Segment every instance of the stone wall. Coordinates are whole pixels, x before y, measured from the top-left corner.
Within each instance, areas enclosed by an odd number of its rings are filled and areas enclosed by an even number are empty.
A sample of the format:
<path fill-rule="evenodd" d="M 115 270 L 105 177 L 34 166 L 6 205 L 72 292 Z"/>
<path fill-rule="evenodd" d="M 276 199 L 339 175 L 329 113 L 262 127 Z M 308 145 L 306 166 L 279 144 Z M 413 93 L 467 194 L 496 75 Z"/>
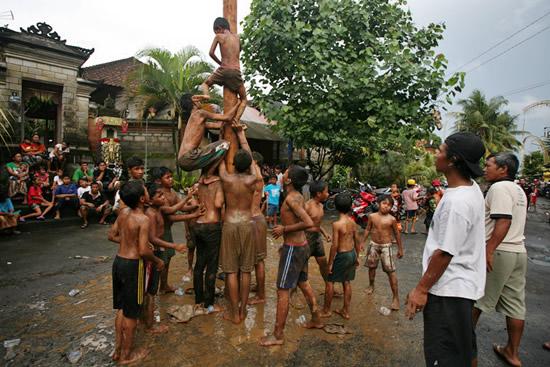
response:
<path fill-rule="evenodd" d="M 148 167 L 159 166 L 167 166 L 173 169 L 175 168 L 175 157 L 172 133 L 171 126 L 167 124 L 150 123 L 146 136 L 145 131 L 145 123 L 140 124 L 136 123 L 130 125 L 127 133 L 119 136 L 121 139 L 121 148 L 124 161 L 134 155 L 145 158 L 145 142 L 147 137 Z"/>

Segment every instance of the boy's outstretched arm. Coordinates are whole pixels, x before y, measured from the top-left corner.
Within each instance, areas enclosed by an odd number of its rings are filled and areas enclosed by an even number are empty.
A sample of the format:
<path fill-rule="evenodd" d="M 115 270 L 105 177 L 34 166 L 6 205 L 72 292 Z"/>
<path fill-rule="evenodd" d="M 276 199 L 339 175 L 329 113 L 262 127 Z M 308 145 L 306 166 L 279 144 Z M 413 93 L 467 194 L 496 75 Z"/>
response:
<path fill-rule="evenodd" d="M 222 62 L 221 61 L 217 56 L 215 52 L 217 47 L 219 43 L 218 38 L 219 37 L 215 36 L 210 48 L 209 55 L 218 65 L 221 65 Z"/>
<path fill-rule="evenodd" d="M 206 213 L 206 209 L 204 206 L 200 206 L 199 209 L 192 213 L 188 214 L 179 214 L 169 215 L 168 218 L 171 222 L 175 222 L 188 221 L 199 217 L 205 214 Z"/>
<path fill-rule="evenodd" d="M 219 121 L 225 121 L 227 122 L 232 120 L 235 115 L 236 112 L 239 105 L 239 104 L 234 105 L 229 111 L 224 111 L 224 114 L 213 113 L 208 111 L 202 110 L 200 111 L 203 116 L 207 119 Z"/>
<path fill-rule="evenodd" d="M 398 252 L 397 256 L 398 258 L 402 258 L 404 254 L 401 237 L 401 234 L 398 228 L 398 223 L 396 219 L 394 218 L 392 225 L 393 232 L 397 243 L 398 248 Z"/>
<path fill-rule="evenodd" d="M 332 244 L 330 248 L 328 263 L 328 274 L 332 274 L 334 259 L 335 259 L 338 247 L 339 240 L 339 236 L 338 229 L 336 223 L 333 223 L 332 225 L 333 239 Z"/>
<path fill-rule="evenodd" d="M 156 264 L 157 270 L 162 271 L 164 268 L 164 262 L 160 259 L 155 256 L 152 250 L 149 246 L 149 236 L 150 228 L 149 219 L 148 217 L 140 221 L 141 222 L 139 226 L 138 241 L 138 247 L 139 255 L 146 260 Z"/>

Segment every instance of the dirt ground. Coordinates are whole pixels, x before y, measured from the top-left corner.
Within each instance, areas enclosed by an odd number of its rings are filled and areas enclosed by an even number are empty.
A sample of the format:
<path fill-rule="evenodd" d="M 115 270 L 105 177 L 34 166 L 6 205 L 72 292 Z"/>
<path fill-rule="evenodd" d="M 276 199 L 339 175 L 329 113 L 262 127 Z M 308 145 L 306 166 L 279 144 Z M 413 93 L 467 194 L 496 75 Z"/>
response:
<path fill-rule="evenodd" d="M 294 298 L 287 321 L 285 346 L 268 349 L 258 346 L 258 338 L 272 331 L 275 318 L 276 292 L 277 252 L 280 242 L 268 238 L 267 301 L 265 305 L 249 306 L 247 320 L 237 327 L 224 321 L 220 314 L 199 316 L 184 324 L 171 323 L 165 311 L 171 305 L 194 304 L 193 295 L 160 295 L 157 305 L 161 322 L 170 326 L 167 334 L 151 336 L 138 329 L 137 344 L 150 349 L 151 353 L 139 366 L 373 366 L 424 366 L 422 343 L 423 331 L 421 314 L 413 322 L 405 319 L 403 310 L 383 317 L 379 312 L 380 306 L 389 306 L 391 294 L 386 274 L 378 270 L 374 295 L 368 297 L 364 291 L 368 285 L 367 269 L 363 266 L 365 258 L 361 255 L 356 279 L 352 284 L 353 291 L 351 320 L 345 321 L 335 314 L 325 322 L 343 324 L 350 334 L 344 335 L 329 334 L 321 330 L 306 330 L 299 325 L 300 315 L 310 315 L 301 294 Z M 4 361 L 6 366 L 58 366 L 71 365 L 67 356 L 72 352 L 82 352 L 77 366 L 114 366 L 110 359 L 114 342 L 111 279 L 111 266 L 117 247 L 106 239 L 107 228 L 95 225 L 85 230 L 77 228 L 56 228 L 0 239 L 0 340 L 21 339 L 20 344 L 13 348 L 14 357 Z M 528 318 L 521 348 L 521 356 L 525 366 L 550 366 L 550 352 L 543 351 L 540 344 L 550 339 L 550 324 L 548 282 L 550 271 L 550 225 L 544 222 L 543 207 L 538 214 L 530 214 L 527 229 L 527 242 L 530 258 L 527 283 Z M 421 274 L 421 257 L 426 235 L 419 234 L 404 236 L 405 257 L 397 263 L 401 304 L 406 294 L 417 282 Z M 502 366 L 490 349 L 493 342 L 506 342 L 505 319 L 495 312 L 482 317 L 478 331 L 480 366 Z M 186 255 L 175 255 L 169 281 L 185 289 L 193 285 L 181 281 L 187 269 Z M 323 301 L 324 286 L 316 263 L 310 260 L 310 280 L 320 305 Z M 182 226 L 174 226 L 176 240 L 184 240 Z M 342 298 L 335 298 L 332 308 L 341 307 Z M 327 230 L 333 217 L 327 214 L 324 224 Z M 79 289 L 80 293 L 73 297 L 67 295 L 71 289 Z M 538 206 L 549 207 L 547 201 Z M 4 349 L 0 356 L 4 357 L 8 350 Z M 223 282 L 218 281 L 217 287 L 223 287 Z"/>

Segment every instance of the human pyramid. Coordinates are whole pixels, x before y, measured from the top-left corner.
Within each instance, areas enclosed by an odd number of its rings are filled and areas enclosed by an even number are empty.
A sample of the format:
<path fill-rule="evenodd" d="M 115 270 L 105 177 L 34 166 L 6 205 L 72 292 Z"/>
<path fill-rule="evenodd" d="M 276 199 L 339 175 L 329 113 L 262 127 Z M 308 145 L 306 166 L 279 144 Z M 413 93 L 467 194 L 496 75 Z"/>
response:
<path fill-rule="evenodd" d="M 180 101 L 182 110 L 190 112 L 178 156 L 178 164 L 186 171 L 201 170 L 200 177 L 185 199 L 180 199 L 172 188 L 171 171 L 162 172 L 156 181 L 146 185 L 143 179 L 143 166 L 135 165 L 129 168 L 130 180 L 120 190 L 120 198 L 126 208 L 120 209 L 118 217 L 109 234 L 109 239 L 120 244 L 113 266 L 113 303 L 117 313 L 115 322 L 116 342 L 113 358 L 121 364 L 130 364 L 147 356 L 147 350 L 133 350 L 133 341 L 138 318 L 142 317 L 147 330 L 152 333 L 167 332 L 167 325 L 154 325 L 154 299 L 160 284 L 163 291 L 174 291 L 166 282 L 167 268 L 175 251 L 186 252 L 186 245 L 173 243 L 170 226 L 175 222 L 185 221 L 191 233 L 197 254 L 193 277 L 195 297 L 194 314 L 209 314 L 223 311 L 223 318 L 235 324 L 243 323 L 247 315 L 247 306 L 265 303 L 265 273 L 264 260 L 267 254 L 267 225 L 261 206 L 264 190 L 264 183 L 258 162 L 248 144 L 240 118 L 246 106 L 246 93 L 240 71 L 240 40 L 237 34 L 231 33 L 228 21 L 224 18 L 217 18 L 214 23 L 215 38 L 209 55 L 221 66 L 202 85 L 203 95 L 183 95 Z M 311 313 L 311 320 L 303 325 L 307 328 L 323 328 L 322 318 L 330 316 L 335 281 L 344 284 L 344 307 L 334 311 L 346 319 L 350 319 L 351 286 L 362 245 L 356 225 L 347 215 L 353 202 L 349 194 L 339 194 L 335 200 L 340 217 L 333 225 L 333 242 L 327 262 L 321 236 L 330 241 L 330 237 L 320 226 L 324 214 L 322 202 L 328 198 L 328 186 L 320 180 L 311 184 L 312 199 L 306 203 L 301 193 L 308 179 L 306 169 L 293 164 L 281 177 L 286 195 L 281 207 L 281 224 L 271 229 L 274 239 L 283 237 L 277 277 L 277 310 L 274 333 L 260 339 L 259 344 L 268 347 L 285 343 L 283 333 L 289 309 L 290 291 L 298 287 L 303 292 Z M 214 84 L 222 85 L 239 95 L 238 103 L 222 115 L 202 110 L 201 102 L 209 99 L 209 88 Z M 396 221 L 389 213 L 392 202 L 381 202 L 382 218 L 373 220 L 369 228 L 376 227 L 372 239 L 380 243 L 391 243 L 391 237 L 395 235 L 402 257 L 402 248 Z M 310 257 L 315 257 L 326 282 L 324 309 L 320 309 L 308 280 L 307 265 Z M 224 160 L 231 144 L 223 136 L 224 124 L 231 124 L 237 136 L 240 149 L 236 152 L 233 162 L 235 172 L 231 173 Z M 219 265 L 225 275 L 226 310 L 215 304 L 215 281 Z M 220 129 L 220 140 L 203 147 L 199 147 L 206 129 Z M 249 299 L 251 276 L 253 269 L 256 275 L 256 296 Z M 399 309 L 396 278 L 391 284 L 394 297 L 392 308 Z M 374 260 L 375 268 L 381 257 L 384 266 L 386 257 L 382 249 Z M 222 55 L 221 61 L 215 56 L 218 44 Z"/>

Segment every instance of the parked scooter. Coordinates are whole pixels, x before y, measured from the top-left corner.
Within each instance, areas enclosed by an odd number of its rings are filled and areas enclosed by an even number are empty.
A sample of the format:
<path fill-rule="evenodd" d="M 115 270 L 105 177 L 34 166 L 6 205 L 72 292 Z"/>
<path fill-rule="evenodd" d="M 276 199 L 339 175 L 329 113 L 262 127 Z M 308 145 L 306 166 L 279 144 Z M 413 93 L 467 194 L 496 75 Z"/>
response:
<path fill-rule="evenodd" d="M 358 182 L 360 186 L 360 190 L 357 194 L 352 194 L 353 203 L 352 201 L 352 219 L 359 225 L 364 229 L 368 223 L 368 218 L 369 214 L 373 213 L 378 211 L 377 197 L 372 188 L 369 184 L 363 184 L 362 182 Z"/>

